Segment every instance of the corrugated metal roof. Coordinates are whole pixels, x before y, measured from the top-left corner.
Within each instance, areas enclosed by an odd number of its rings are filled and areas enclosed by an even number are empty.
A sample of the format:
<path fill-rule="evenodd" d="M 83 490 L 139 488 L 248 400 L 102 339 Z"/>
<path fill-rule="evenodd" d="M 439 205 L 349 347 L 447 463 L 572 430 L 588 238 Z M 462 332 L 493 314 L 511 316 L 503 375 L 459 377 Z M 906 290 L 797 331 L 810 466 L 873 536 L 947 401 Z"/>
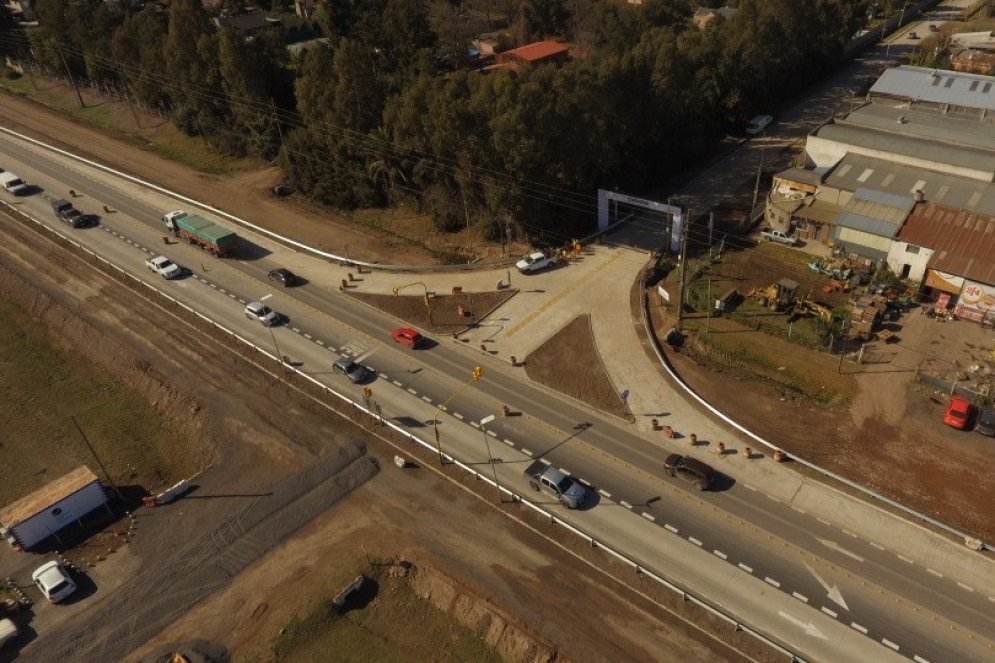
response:
<path fill-rule="evenodd" d="M 854 125 L 831 123 L 820 128 L 815 135 L 826 140 L 830 140 L 845 146 L 853 146 L 875 151 L 894 156 L 896 162 L 904 157 L 930 161 L 939 165 L 946 164 L 954 167 L 970 169 L 989 175 L 989 182 L 995 175 L 995 152 L 966 146 L 957 146 L 919 136 L 908 136 Z"/>
<path fill-rule="evenodd" d="M 546 58 L 559 53 L 563 53 L 569 51 L 569 47 L 559 43 L 551 41 L 543 41 L 530 44 L 505 52 L 501 55 L 513 55 L 519 58 L 530 62 Z"/>
<path fill-rule="evenodd" d="M 898 235 L 899 240 L 914 245 L 934 249 L 933 253 L 927 267 L 987 284 L 995 284 L 995 216 L 975 213 L 950 208 L 932 203 L 920 203 L 915 208 Z"/>
<path fill-rule="evenodd" d="M 995 110 L 995 77 L 969 73 L 909 66 L 901 66 L 886 70 L 870 89 L 870 96 L 883 95 L 972 108 Z"/>
<path fill-rule="evenodd" d="M 36 515 L 53 504 L 75 493 L 91 483 L 98 481 L 96 476 L 87 466 L 80 466 L 11 504 L 0 509 L 0 521 L 6 528 L 12 528 Z"/>
<path fill-rule="evenodd" d="M 857 190 L 850 201 L 836 217 L 836 226 L 851 228 L 878 236 L 893 238 L 901 227 L 916 202 L 912 198 L 864 188 Z"/>
<path fill-rule="evenodd" d="M 902 108 L 873 103 L 867 104 L 835 122 L 844 126 L 859 126 L 894 134 L 939 141 L 951 145 L 962 145 L 977 149 L 995 151 L 995 125 L 978 121 L 974 119 L 966 119 L 913 108 Z"/>
<path fill-rule="evenodd" d="M 924 192 L 926 201 L 932 202 L 956 209 L 964 209 L 972 212 L 995 215 L 995 184 L 961 178 L 953 175 L 923 169 L 861 155 L 848 154 L 825 176 L 825 186 L 852 192 L 862 187 L 875 189 L 898 195 L 914 196 L 917 189 Z"/>
<path fill-rule="evenodd" d="M 797 167 L 791 167 L 779 172 L 774 175 L 774 179 L 779 179 L 817 186 L 822 183 L 822 174 L 813 170 Z"/>

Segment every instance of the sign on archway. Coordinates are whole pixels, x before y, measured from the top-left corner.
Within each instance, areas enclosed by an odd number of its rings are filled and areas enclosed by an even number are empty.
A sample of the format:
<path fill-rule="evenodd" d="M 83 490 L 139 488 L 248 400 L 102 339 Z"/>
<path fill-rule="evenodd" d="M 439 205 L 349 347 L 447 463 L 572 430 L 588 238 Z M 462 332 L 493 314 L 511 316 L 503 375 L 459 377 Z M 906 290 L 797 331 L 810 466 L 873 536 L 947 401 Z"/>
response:
<path fill-rule="evenodd" d="M 685 212 L 680 206 L 640 198 L 602 189 L 598 190 L 598 231 L 604 231 L 614 222 L 618 222 L 618 203 L 655 211 L 661 214 L 666 225 L 665 232 L 669 231 L 670 252 L 680 252 Z"/>

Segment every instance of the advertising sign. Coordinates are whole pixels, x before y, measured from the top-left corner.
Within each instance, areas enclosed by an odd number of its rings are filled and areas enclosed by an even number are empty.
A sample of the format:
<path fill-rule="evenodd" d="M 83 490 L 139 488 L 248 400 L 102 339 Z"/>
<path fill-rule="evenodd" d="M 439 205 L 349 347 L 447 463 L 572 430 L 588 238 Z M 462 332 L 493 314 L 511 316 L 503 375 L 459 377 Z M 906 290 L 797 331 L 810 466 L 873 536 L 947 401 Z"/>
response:
<path fill-rule="evenodd" d="M 992 286 L 966 280 L 961 292 L 959 302 L 954 311 L 958 317 L 971 320 L 975 322 L 981 322 L 987 312 L 995 316 L 995 286 Z"/>
<path fill-rule="evenodd" d="M 960 294 L 961 290 L 965 283 L 964 278 L 930 269 L 928 269 L 925 285 L 955 295 Z"/>

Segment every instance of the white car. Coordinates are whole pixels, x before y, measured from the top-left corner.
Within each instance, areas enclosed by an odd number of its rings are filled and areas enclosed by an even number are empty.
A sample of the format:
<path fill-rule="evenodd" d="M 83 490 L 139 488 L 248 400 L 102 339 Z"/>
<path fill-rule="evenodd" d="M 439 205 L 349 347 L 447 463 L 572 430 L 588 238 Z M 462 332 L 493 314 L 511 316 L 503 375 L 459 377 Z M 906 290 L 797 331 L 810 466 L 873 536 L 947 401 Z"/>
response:
<path fill-rule="evenodd" d="M 769 125 L 773 122 L 773 117 L 770 115 L 758 115 L 750 120 L 747 124 L 746 133 L 750 135 L 756 135 L 760 133 Z"/>
<path fill-rule="evenodd" d="M 38 568 L 32 575 L 32 579 L 47 599 L 53 603 L 58 603 L 75 592 L 77 586 L 57 561 L 50 561 Z"/>
<path fill-rule="evenodd" d="M 182 269 L 166 257 L 160 255 L 144 261 L 149 270 L 159 274 L 165 279 L 170 280 L 178 277 L 182 275 Z"/>
<path fill-rule="evenodd" d="M 557 256 L 554 254 L 547 254 L 543 252 L 535 252 L 525 256 L 526 257 L 516 263 L 516 268 L 522 273 L 529 273 L 539 271 L 546 268 L 554 266 L 557 262 Z"/>
<path fill-rule="evenodd" d="M 246 317 L 260 321 L 265 327 L 270 327 L 276 324 L 280 320 L 280 315 L 261 302 L 250 302 L 244 309 Z"/>
<path fill-rule="evenodd" d="M 19 629 L 13 621 L 9 619 L 2 619 L 0 622 L 0 648 L 2 648 L 5 643 L 15 637 L 19 634 Z"/>

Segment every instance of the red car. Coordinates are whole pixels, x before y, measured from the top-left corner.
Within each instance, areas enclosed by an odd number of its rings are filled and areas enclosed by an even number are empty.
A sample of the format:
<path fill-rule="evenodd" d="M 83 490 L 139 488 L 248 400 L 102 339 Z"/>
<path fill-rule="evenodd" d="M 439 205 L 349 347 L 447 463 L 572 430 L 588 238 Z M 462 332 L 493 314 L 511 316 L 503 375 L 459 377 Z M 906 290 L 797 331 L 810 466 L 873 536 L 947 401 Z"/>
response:
<path fill-rule="evenodd" d="M 409 328 L 398 328 L 392 332 L 392 336 L 395 342 L 414 348 L 418 347 L 424 342 L 424 338 L 416 330 Z"/>
<path fill-rule="evenodd" d="M 970 417 L 972 406 L 970 400 L 962 396 L 956 395 L 951 397 L 944 416 L 944 423 L 956 429 L 962 430 L 967 427 Z"/>

